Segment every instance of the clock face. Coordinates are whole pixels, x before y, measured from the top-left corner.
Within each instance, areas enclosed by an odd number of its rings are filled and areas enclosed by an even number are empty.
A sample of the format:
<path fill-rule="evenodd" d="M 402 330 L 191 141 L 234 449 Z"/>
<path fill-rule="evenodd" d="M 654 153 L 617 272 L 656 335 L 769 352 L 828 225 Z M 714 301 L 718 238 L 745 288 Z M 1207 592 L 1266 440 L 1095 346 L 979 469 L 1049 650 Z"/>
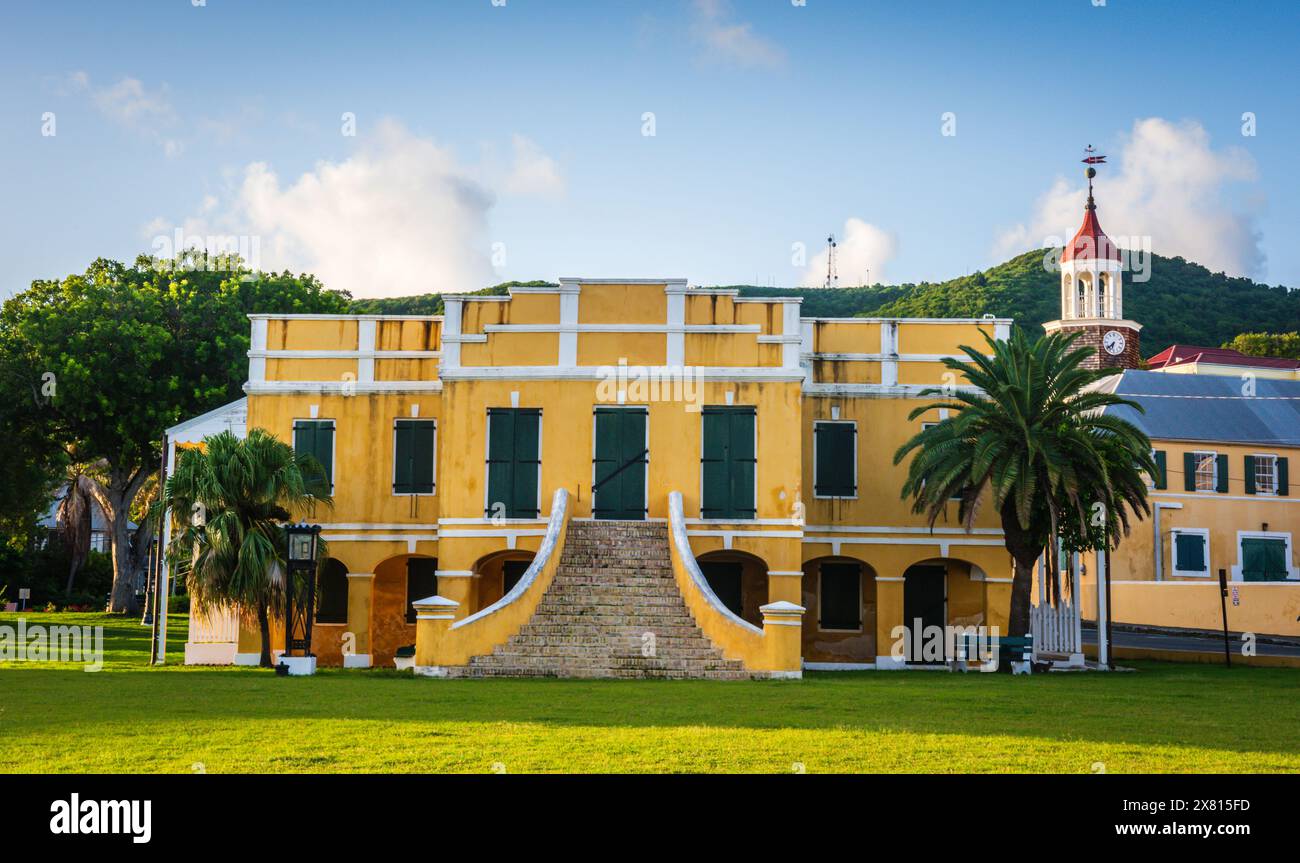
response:
<path fill-rule="evenodd" d="M 1105 333 L 1103 340 L 1103 347 L 1110 355 L 1119 355 L 1124 351 L 1126 344 L 1126 340 L 1123 334 L 1116 330 L 1112 330 Z"/>

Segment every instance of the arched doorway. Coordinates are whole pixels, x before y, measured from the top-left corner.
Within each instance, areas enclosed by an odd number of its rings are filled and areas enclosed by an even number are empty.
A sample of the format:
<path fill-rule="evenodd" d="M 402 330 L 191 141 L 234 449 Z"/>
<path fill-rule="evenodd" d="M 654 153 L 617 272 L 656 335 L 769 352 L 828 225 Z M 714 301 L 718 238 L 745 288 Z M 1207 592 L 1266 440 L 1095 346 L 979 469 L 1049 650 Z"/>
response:
<path fill-rule="evenodd" d="M 412 602 L 438 594 L 437 576 L 438 558 L 420 555 L 399 555 L 385 560 L 375 567 L 371 613 L 371 645 L 372 667 L 390 667 L 397 648 L 415 644 L 416 617 Z"/>
<path fill-rule="evenodd" d="M 348 590 L 347 567 L 335 558 L 328 558 L 323 564 L 318 575 L 316 595 L 315 624 L 347 624 Z"/>
<path fill-rule="evenodd" d="M 697 558 L 697 564 L 713 592 L 728 609 L 746 621 L 761 627 L 762 619 L 760 607 L 768 602 L 769 590 L 766 563 L 759 557 L 740 551 L 717 551 L 703 554 Z"/>
<path fill-rule="evenodd" d="M 876 573 L 871 566 L 855 558 L 840 556 L 829 556 L 808 561 L 803 566 L 802 603 L 808 610 L 804 617 L 802 631 L 802 654 L 806 662 L 814 664 L 871 664 L 876 658 Z"/>
<path fill-rule="evenodd" d="M 514 587 L 524 574 L 535 557 L 535 552 L 523 550 L 508 550 L 492 553 L 481 558 L 474 565 L 473 613 L 488 607 L 499 600 Z"/>
<path fill-rule="evenodd" d="M 946 662 L 952 649 L 951 641 L 957 633 L 987 624 L 987 597 L 984 589 L 985 573 L 980 567 L 967 561 L 950 558 L 933 558 L 914 563 L 904 572 L 903 622 L 907 629 L 907 639 L 904 653 L 908 664 L 928 665 Z"/>

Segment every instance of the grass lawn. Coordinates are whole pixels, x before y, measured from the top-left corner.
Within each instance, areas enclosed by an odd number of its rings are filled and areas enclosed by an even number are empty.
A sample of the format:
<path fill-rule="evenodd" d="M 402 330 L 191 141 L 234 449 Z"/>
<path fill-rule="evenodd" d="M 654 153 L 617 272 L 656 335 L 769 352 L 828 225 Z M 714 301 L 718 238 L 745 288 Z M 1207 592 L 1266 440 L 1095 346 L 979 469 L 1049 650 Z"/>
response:
<path fill-rule="evenodd" d="M 105 667 L 88 674 L 77 665 L 0 663 L 0 771 L 65 772 L 435 772 L 640 771 L 1091 772 L 1220 771 L 1300 771 L 1300 670 L 1138 663 L 1131 674 L 1065 674 L 1024 677 L 926 672 L 818 673 L 799 681 L 712 682 L 694 681 L 432 680 L 392 671 L 324 670 L 311 678 L 280 678 L 260 669 L 188 668 L 180 665 L 186 620 L 172 615 L 167 668 L 145 667 L 148 631 L 133 620 L 104 615 L 26 614 L 27 624 L 105 625 Z M 0 625 L 16 625 L 17 614 L 0 614 Z"/>

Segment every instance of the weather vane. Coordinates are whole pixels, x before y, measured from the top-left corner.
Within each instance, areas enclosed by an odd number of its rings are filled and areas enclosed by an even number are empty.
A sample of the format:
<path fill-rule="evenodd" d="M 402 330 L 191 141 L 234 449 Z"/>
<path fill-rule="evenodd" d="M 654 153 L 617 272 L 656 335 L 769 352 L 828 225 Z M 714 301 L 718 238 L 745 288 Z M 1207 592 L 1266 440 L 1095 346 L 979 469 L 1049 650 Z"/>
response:
<path fill-rule="evenodd" d="M 1095 148 L 1091 145 L 1087 145 L 1085 149 L 1085 156 L 1081 161 L 1088 166 L 1085 171 L 1085 175 L 1089 181 L 1088 209 L 1094 209 L 1093 190 L 1092 180 L 1096 175 L 1096 170 L 1094 166 L 1100 164 L 1105 164 L 1106 160 L 1106 155 L 1098 155 Z"/>

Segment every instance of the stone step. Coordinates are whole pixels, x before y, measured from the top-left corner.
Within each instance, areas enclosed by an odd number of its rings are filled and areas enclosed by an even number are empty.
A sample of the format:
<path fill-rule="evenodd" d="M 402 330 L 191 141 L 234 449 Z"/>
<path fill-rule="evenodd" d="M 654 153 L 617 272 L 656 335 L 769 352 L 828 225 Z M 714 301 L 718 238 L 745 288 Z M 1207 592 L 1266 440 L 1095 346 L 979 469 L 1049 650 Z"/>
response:
<path fill-rule="evenodd" d="M 451 677 L 491 676 L 689 679 L 745 679 L 751 676 L 739 661 L 726 659 L 698 627 L 679 592 L 671 565 L 667 525 L 637 521 L 572 521 L 569 526 L 557 571 L 531 619 L 492 653 L 471 658 L 466 666 L 447 670 Z M 654 656 L 644 656 L 645 633 L 653 634 Z"/>

